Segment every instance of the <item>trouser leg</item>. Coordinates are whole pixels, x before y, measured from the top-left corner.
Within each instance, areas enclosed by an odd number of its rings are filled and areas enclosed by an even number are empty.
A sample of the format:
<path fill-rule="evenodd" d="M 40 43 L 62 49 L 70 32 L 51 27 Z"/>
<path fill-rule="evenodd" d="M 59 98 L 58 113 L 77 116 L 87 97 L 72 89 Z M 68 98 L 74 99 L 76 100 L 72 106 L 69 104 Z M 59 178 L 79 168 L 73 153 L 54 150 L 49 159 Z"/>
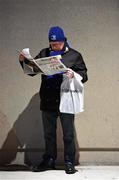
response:
<path fill-rule="evenodd" d="M 73 114 L 61 113 L 60 114 L 60 118 L 63 132 L 64 148 L 64 160 L 65 162 L 69 161 L 73 163 L 74 165 L 75 163 L 75 147 L 74 132 L 74 116 Z"/>
<path fill-rule="evenodd" d="M 56 112 L 54 112 L 42 111 L 42 115 L 43 125 L 44 130 L 45 146 L 45 153 L 43 157 L 45 158 L 43 159 L 53 158 L 55 160 L 57 156 L 57 148 L 56 135 L 57 121 L 56 123 L 57 119 L 57 115 L 58 116 Z"/>

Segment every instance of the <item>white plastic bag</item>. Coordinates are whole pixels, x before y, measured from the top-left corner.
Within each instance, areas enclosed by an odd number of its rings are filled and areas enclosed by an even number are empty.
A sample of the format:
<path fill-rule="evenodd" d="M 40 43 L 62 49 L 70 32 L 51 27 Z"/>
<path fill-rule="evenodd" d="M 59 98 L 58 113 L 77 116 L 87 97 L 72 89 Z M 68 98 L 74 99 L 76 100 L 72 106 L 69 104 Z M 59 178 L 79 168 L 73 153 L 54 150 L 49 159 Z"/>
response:
<path fill-rule="evenodd" d="M 63 81 L 61 85 L 60 102 L 60 107 L 59 105 L 60 112 L 65 113 L 76 114 L 84 111 L 84 87 L 82 81 L 81 83 L 82 77 L 80 75 L 74 72 L 74 77 L 71 79 L 67 78 L 69 77 L 64 77 Z"/>

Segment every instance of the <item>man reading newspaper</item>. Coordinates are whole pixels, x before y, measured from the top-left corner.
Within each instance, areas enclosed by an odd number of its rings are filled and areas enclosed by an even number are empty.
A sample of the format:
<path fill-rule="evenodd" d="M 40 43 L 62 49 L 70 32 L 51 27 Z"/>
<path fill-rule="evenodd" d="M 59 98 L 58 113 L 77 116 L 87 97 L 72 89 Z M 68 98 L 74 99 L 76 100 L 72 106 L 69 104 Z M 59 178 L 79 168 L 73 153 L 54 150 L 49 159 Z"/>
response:
<path fill-rule="evenodd" d="M 76 172 L 75 165 L 75 152 L 74 129 L 74 116 L 76 115 L 69 113 L 62 113 L 59 111 L 60 97 L 60 88 L 63 80 L 63 76 L 64 72 L 60 72 L 62 73 L 58 73 L 51 75 L 41 74 L 42 80 L 40 90 L 40 97 L 41 101 L 40 104 L 40 108 L 42 112 L 42 117 L 44 129 L 45 145 L 45 152 L 43 156 L 43 160 L 39 166 L 33 168 L 33 171 L 42 171 L 50 169 L 55 169 L 55 161 L 57 157 L 57 152 L 56 131 L 56 121 L 59 115 L 61 123 L 63 132 L 64 150 L 64 154 L 65 172 L 68 174 L 72 174 Z M 39 54 L 34 58 L 36 60 L 40 58 L 44 58 L 54 56 L 60 55 L 62 57 L 61 60 L 64 65 L 68 68 L 69 68 L 65 73 L 65 74 L 69 79 L 73 78 L 74 74 L 74 72 L 78 73 L 82 78 L 83 83 L 87 81 L 87 69 L 81 54 L 75 50 L 70 47 L 64 34 L 63 29 L 57 26 L 56 26 L 49 28 L 49 35 L 48 33 L 49 43 L 49 47 L 41 50 Z M 27 59 L 21 54 L 20 53 L 19 60 L 21 65 L 23 68 L 23 62 L 27 64 L 29 66 L 31 62 Z M 30 74 L 29 75 L 33 76 L 36 74 Z"/>

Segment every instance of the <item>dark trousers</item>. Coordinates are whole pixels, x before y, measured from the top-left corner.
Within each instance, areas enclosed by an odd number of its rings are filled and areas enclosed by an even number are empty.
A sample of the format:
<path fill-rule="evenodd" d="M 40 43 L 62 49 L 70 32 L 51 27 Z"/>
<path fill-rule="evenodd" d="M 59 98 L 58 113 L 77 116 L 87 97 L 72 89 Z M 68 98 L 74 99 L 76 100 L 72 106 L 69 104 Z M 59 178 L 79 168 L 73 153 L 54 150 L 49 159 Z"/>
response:
<path fill-rule="evenodd" d="M 69 161 L 73 163 L 74 165 L 75 161 L 75 149 L 74 132 L 74 115 L 72 114 L 61 113 L 48 111 L 42 111 L 42 115 L 44 131 L 45 145 L 45 149 L 44 160 L 45 158 L 49 158 L 51 157 L 55 160 L 57 157 L 57 143 L 56 139 L 57 119 L 59 115 L 61 123 L 63 133 L 64 149 L 64 160 L 65 162 Z"/>

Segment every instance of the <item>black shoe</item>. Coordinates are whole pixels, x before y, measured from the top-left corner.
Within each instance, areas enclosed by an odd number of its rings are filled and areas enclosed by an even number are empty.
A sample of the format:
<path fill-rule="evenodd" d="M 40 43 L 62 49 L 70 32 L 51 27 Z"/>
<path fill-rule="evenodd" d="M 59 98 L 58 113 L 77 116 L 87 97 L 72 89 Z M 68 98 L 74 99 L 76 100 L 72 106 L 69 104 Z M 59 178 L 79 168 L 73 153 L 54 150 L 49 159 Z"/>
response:
<path fill-rule="evenodd" d="M 55 163 L 53 159 L 51 158 L 48 160 L 44 160 L 40 163 L 41 164 L 37 166 L 33 166 L 31 170 L 34 172 L 39 172 L 49 170 L 54 170 L 55 168 Z"/>
<path fill-rule="evenodd" d="M 39 170 L 38 166 L 31 166 L 30 169 L 32 172 L 39 172 Z"/>
<path fill-rule="evenodd" d="M 71 162 L 66 162 L 65 165 L 65 170 L 66 174 L 73 174 L 77 172 L 77 171 L 74 166 Z"/>

